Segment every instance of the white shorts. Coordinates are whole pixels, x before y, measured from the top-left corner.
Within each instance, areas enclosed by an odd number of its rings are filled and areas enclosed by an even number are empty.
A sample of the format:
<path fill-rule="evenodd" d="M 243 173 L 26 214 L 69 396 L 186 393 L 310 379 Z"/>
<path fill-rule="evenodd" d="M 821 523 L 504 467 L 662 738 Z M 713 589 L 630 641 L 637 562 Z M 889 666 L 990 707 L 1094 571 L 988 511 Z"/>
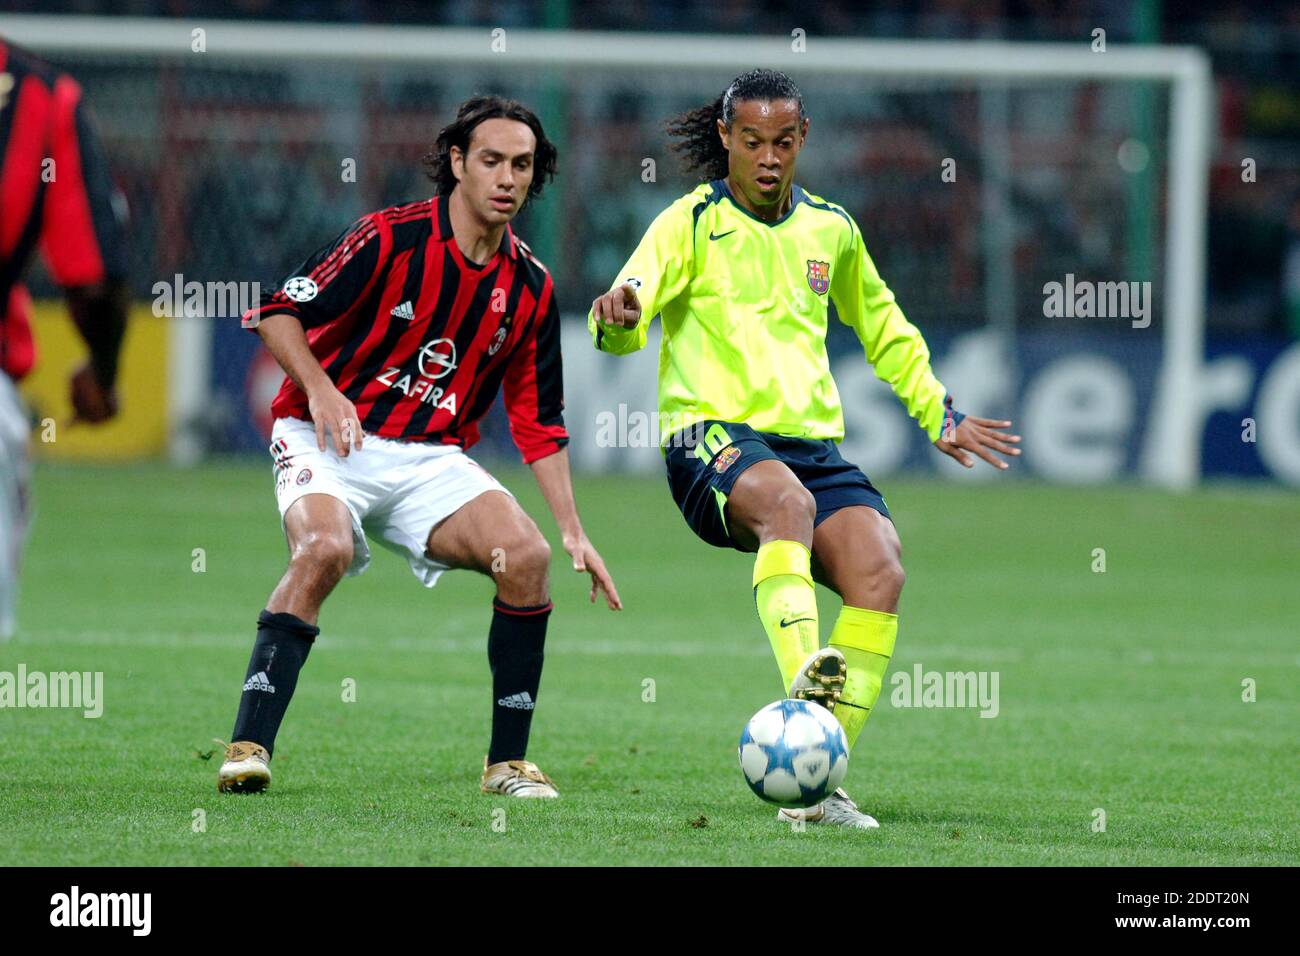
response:
<path fill-rule="evenodd" d="M 276 493 L 283 528 L 284 516 L 295 501 L 308 494 L 327 494 L 344 502 L 352 517 L 354 553 L 347 575 L 360 575 L 371 561 L 366 535 L 406 558 L 414 574 L 427 587 L 432 587 L 448 566 L 427 557 L 425 546 L 434 526 L 486 491 L 509 491 L 456 445 L 394 440 L 365 434 L 361 451 L 352 450 L 347 458 L 339 456 L 330 437 L 325 452 L 319 450 L 313 423 L 293 418 L 279 418 L 274 423 L 271 447 Z"/>
<path fill-rule="evenodd" d="M 19 572 L 28 523 L 30 470 L 29 448 L 30 432 L 27 413 L 14 382 L 4 372 L 0 372 L 0 642 L 7 639 L 15 633 Z"/>

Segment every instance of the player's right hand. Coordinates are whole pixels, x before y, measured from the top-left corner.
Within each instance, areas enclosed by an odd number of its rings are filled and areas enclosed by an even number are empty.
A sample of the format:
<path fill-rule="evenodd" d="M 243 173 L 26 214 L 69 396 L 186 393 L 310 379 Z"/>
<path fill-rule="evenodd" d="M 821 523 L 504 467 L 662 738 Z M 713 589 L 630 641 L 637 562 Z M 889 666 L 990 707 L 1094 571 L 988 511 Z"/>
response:
<path fill-rule="evenodd" d="M 352 449 L 362 450 L 362 432 L 357 412 L 353 403 L 330 383 L 327 388 L 318 389 L 309 395 L 309 412 L 314 423 L 319 450 L 326 451 L 326 434 L 332 437 L 335 448 L 340 456 L 346 458 Z"/>
<path fill-rule="evenodd" d="M 624 328 L 633 328 L 639 323 L 642 311 L 634 286 L 630 283 L 624 283 L 609 292 L 595 299 L 592 304 L 592 313 L 596 320 L 605 324 L 615 324 Z"/>

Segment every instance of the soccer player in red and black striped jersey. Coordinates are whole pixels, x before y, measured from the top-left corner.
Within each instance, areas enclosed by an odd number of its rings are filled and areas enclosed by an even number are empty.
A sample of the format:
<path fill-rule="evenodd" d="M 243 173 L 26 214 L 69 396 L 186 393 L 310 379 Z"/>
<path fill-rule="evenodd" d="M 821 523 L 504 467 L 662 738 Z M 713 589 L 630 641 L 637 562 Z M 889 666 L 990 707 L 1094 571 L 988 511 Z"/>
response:
<path fill-rule="evenodd" d="M 359 574 L 370 560 L 366 534 L 405 557 L 416 576 L 430 588 L 446 568 L 468 568 L 490 576 L 497 585 L 487 649 L 493 680 L 492 731 L 480 788 L 519 797 L 555 797 L 555 785 L 525 755 L 540 680 L 550 603 L 548 585 L 549 547 L 536 525 L 505 488 L 464 453 L 478 439 L 478 423 L 503 387 L 511 435 L 533 472 L 577 571 L 591 574 L 591 601 L 602 591 L 610 610 L 622 607 L 615 586 L 580 523 L 572 494 L 563 418 L 559 314 L 550 274 L 508 226 L 528 198 L 538 195 L 555 170 L 556 152 L 535 115 L 517 102 L 484 95 L 464 102 L 426 160 L 436 197 L 368 214 L 308 260 L 245 316 L 288 375 L 274 402 L 273 454 L 278 502 L 290 552 L 289 566 L 262 613 L 235 725 L 217 785 L 223 791 L 260 791 L 268 785 L 275 737 L 318 627 L 319 607 L 344 574 Z"/>
<path fill-rule="evenodd" d="M 30 322 L 31 300 L 21 280 L 38 246 L 54 280 L 64 289 L 71 316 L 90 350 L 90 359 L 71 376 L 71 400 L 76 421 L 97 424 L 112 418 L 117 410 L 115 387 L 119 351 L 126 324 L 124 202 L 113 186 L 77 82 L 40 59 L 0 39 L 0 640 L 10 637 L 16 626 L 14 615 L 19 559 L 26 527 L 29 423 L 15 385 L 35 365 L 36 353 Z"/>

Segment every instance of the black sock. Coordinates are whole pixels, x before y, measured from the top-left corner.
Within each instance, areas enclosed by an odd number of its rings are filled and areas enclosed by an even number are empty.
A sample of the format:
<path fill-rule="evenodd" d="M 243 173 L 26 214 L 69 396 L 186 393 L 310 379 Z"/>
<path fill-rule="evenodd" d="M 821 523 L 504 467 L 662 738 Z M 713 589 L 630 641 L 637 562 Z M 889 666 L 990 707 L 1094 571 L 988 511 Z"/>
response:
<path fill-rule="evenodd" d="M 272 613 L 264 609 L 259 616 L 257 634 L 249 664 L 231 741 L 250 741 L 261 745 L 273 754 L 275 739 L 295 688 L 299 673 L 320 630 L 289 613 Z"/>
<path fill-rule="evenodd" d="M 488 657 L 493 679 L 493 713 L 491 741 L 488 757 L 489 764 L 524 758 L 543 665 L 543 649 L 551 603 L 532 607 L 515 607 L 494 599 L 494 612 L 488 640 Z"/>

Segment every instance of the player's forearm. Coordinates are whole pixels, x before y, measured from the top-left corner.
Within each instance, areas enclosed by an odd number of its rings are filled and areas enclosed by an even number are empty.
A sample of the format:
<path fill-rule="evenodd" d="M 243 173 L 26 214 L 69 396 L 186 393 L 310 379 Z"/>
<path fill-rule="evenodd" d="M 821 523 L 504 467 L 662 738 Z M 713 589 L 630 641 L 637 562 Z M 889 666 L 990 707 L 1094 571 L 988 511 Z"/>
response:
<path fill-rule="evenodd" d="M 933 441 L 941 434 L 946 412 L 945 399 L 947 395 L 945 387 L 935 376 L 929 365 L 928 354 L 924 357 L 911 355 L 911 364 L 905 365 L 894 364 L 888 367 L 876 366 L 875 371 L 878 376 L 889 382 L 899 400 Z"/>
<path fill-rule="evenodd" d="M 536 481 L 562 535 L 567 539 L 580 537 L 583 532 L 573 493 L 567 448 L 562 448 L 555 453 L 532 462 L 531 466 Z"/>
<path fill-rule="evenodd" d="M 127 319 L 127 295 L 125 284 L 118 280 L 100 285 L 75 287 L 66 290 L 70 314 L 89 350 L 91 366 L 102 388 L 110 390 L 114 387 L 118 367 L 121 344 L 124 337 Z"/>
<path fill-rule="evenodd" d="M 933 372 L 928 345 L 919 329 L 908 320 L 894 302 L 892 294 L 887 294 L 875 303 L 856 327 L 868 360 L 876 376 L 889 384 L 910 415 L 914 418 L 933 440 L 939 435 L 945 415 L 944 401 L 947 391 Z"/>
<path fill-rule="evenodd" d="M 272 355 L 292 381 L 309 397 L 324 387 L 334 386 L 310 348 L 302 324 L 294 317 L 283 312 L 262 318 L 257 327 L 258 333 Z"/>

